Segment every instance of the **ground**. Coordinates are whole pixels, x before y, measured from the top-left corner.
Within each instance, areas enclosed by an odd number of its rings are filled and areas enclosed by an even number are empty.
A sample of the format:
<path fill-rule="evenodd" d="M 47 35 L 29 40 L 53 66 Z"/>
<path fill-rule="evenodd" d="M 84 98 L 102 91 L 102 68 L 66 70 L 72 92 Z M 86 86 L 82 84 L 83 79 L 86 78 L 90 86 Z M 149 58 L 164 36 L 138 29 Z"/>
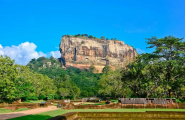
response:
<path fill-rule="evenodd" d="M 27 110 L 23 111 L 17 112 L 6 113 L 0 114 L 0 120 L 2 120 L 14 118 L 18 119 L 20 119 L 15 117 L 17 117 L 29 115 L 41 113 L 43 112 L 56 110 L 59 109 L 55 106 L 49 106 L 46 108 L 39 108 Z M 29 119 L 24 119 L 27 120 Z"/>
<path fill-rule="evenodd" d="M 21 108 L 14 111 L 12 110 L 1 108 L 0 109 L 0 113 L 5 113 L 16 112 L 28 110 L 30 108 Z"/>
<path fill-rule="evenodd" d="M 56 108 L 57 103 L 54 103 L 55 106 L 50 106 L 47 108 L 40 108 L 32 109 L 28 110 L 27 108 L 22 108 L 15 111 L 5 109 L 1 108 L 0 109 L 0 120 L 8 119 L 11 120 L 45 120 L 47 119 L 55 116 L 64 114 L 68 112 L 137 112 L 154 111 L 184 111 L 185 113 L 185 109 L 83 109 L 65 110 Z M 29 103 L 40 103 L 44 101 L 42 101 L 29 101 Z M 92 103 L 94 102 L 84 102 L 82 104 L 86 105 L 87 104 L 94 104 Z M 102 105 L 106 103 L 104 103 L 94 103 L 95 105 Z M 118 100 L 111 100 L 111 102 L 118 102 Z M 81 103 L 82 102 L 75 102 L 75 104 L 81 104 Z M 10 113 L 11 112 L 13 113 Z"/>
<path fill-rule="evenodd" d="M 68 110 L 56 109 L 58 110 L 48 111 L 50 112 L 45 112 L 33 115 L 29 115 L 16 118 L 10 119 L 8 120 L 44 120 L 48 119 L 52 117 L 54 117 L 58 115 L 61 115 L 68 112 L 138 112 L 153 111 L 181 111 L 185 112 L 185 109 L 80 109 Z"/>

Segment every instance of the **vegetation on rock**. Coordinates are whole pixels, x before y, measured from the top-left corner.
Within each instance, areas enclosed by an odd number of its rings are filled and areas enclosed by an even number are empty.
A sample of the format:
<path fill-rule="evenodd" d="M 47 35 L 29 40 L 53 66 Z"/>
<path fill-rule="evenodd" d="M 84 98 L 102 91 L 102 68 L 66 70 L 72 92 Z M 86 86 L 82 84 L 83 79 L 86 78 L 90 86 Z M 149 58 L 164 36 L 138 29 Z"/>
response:
<path fill-rule="evenodd" d="M 84 38 L 88 38 L 100 40 L 119 40 L 117 38 L 113 38 L 109 39 L 110 38 L 104 38 L 106 37 L 102 36 L 99 38 L 95 37 L 91 35 L 85 34 L 78 34 L 76 35 L 63 35 L 62 37 L 66 36 L 67 37 L 77 37 L 81 38 L 79 37 Z"/>

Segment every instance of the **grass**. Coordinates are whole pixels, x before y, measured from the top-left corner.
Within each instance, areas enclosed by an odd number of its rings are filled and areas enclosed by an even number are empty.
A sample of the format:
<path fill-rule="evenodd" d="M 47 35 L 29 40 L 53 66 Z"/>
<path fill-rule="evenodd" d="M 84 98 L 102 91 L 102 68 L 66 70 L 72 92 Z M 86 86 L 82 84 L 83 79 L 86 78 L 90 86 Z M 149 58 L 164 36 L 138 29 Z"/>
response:
<path fill-rule="evenodd" d="M 0 113 L 7 113 L 12 112 L 12 110 L 1 108 L 0 109 Z"/>
<path fill-rule="evenodd" d="M 16 118 L 10 119 L 8 120 L 45 120 L 55 116 L 64 114 L 70 112 L 138 112 L 153 111 L 184 111 L 185 113 L 185 109 L 79 109 L 67 110 L 60 109 L 56 110 L 47 112 L 39 113 L 41 114 L 29 115 Z"/>
<path fill-rule="evenodd" d="M 94 103 L 94 105 L 105 105 L 107 103 Z"/>
<path fill-rule="evenodd" d="M 93 103 L 94 102 L 86 102 L 82 104 L 80 105 L 89 105 Z"/>
<path fill-rule="evenodd" d="M 0 113 L 5 113 L 16 112 L 28 110 L 30 108 L 21 108 L 16 110 L 12 110 L 1 108 L 0 109 Z"/>
<path fill-rule="evenodd" d="M 114 102 L 118 103 L 118 100 L 111 100 L 111 102 L 113 102 L 116 103 Z"/>
<path fill-rule="evenodd" d="M 39 100 L 35 101 L 23 102 L 24 103 L 37 103 L 46 102 L 42 100 Z"/>

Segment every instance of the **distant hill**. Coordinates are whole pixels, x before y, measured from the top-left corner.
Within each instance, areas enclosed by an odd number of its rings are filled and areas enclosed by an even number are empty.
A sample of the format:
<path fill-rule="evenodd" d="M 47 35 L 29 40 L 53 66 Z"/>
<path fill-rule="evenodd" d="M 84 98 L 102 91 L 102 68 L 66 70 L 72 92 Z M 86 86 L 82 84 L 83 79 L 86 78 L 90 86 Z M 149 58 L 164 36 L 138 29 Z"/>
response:
<path fill-rule="evenodd" d="M 42 57 L 37 58 L 39 59 L 35 59 L 35 58 L 30 61 L 27 65 L 28 67 L 29 65 L 32 70 L 36 70 L 36 71 L 42 68 L 51 68 L 56 67 L 54 68 L 58 67 L 62 67 L 62 64 L 59 62 L 60 61 L 52 56 L 50 58 Z"/>

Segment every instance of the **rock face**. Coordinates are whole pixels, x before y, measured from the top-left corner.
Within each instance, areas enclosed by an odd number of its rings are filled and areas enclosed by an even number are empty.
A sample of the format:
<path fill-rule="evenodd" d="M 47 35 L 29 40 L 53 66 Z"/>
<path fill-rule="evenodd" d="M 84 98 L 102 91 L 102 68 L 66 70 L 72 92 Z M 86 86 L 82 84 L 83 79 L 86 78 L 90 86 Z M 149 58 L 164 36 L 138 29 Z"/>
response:
<path fill-rule="evenodd" d="M 106 65 L 107 65 L 111 66 L 115 68 L 117 66 L 122 66 L 124 65 L 126 60 L 133 60 L 136 58 L 137 54 L 136 50 L 133 47 L 126 44 L 122 41 L 108 40 L 102 40 L 92 39 L 84 37 L 69 37 L 65 36 L 61 38 L 61 42 L 59 47 L 61 55 L 61 59 L 60 57 L 59 59 L 63 65 L 63 66 L 67 67 L 74 66 L 72 67 L 77 67 L 81 69 L 86 69 L 90 67 L 88 66 L 94 65 L 98 71 L 98 72 L 102 72 L 103 67 Z"/>

